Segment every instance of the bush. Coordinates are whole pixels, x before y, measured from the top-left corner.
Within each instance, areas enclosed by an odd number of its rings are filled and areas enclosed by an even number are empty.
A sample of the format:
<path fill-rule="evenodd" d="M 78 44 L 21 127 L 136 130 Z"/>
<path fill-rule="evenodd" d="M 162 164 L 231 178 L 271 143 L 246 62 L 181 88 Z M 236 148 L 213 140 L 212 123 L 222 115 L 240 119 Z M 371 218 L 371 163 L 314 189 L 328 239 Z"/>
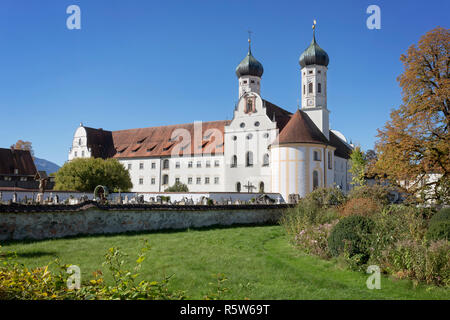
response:
<path fill-rule="evenodd" d="M 422 217 L 421 210 L 414 207 L 410 207 L 403 205 L 391 205 L 386 207 L 377 214 L 372 216 L 371 218 L 375 223 L 375 228 L 370 237 L 373 249 L 371 256 L 371 264 L 378 264 L 378 261 L 383 251 L 387 250 L 399 241 L 422 241 L 426 232 L 426 222 Z"/>
<path fill-rule="evenodd" d="M 398 242 L 392 247 L 384 251 L 382 257 L 380 265 L 382 269 L 392 274 L 398 278 L 407 278 L 431 284 L 450 286 L 450 243 L 444 240 L 432 242 L 428 246 L 423 242 L 411 240 L 404 240 Z"/>
<path fill-rule="evenodd" d="M 317 207 L 321 208 L 325 208 L 336 207 L 342 204 L 346 201 L 346 197 L 340 189 L 334 187 L 322 188 L 318 188 L 306 195 L 305 200 L 313 202 Z"/>
<path fill-rule="evenodd" d="M 338 219 L 329 223 L 314 225 L 308 225 L 297 234 L 294 238 L 294 244 L 305 252 L 309 254 L 316 255 L 323 258 L 331 258 L 330 251 L 328 245 L 328 238 L 330 233 L 333 228 L 338 222 Z"/>
<path fill-rule="evenodd" d="M 172 186 L 165 189 L 165 192 L 189 192 L 188 186 L 187 185 L 180 182 L 174 182 L 176 183 Z"/>
<path fill-rule="evenodd" d="M 428 230 L 425 237 L 429 240 L 438 240 L 442 239 L 446 240 L 450 240 L 450 208 L 445 208 L 440 210 L 440 211 L 433 215 L 429 222 L 429 226 Z"/>
<path fill-rule="evenodd" d="M 430 220 L 430 225 L 437 222 L 444 221 L 450 221 L 450 208 L 443 208 L 435 214 L 434 214 Z"/>
<path fill-rule="evenodd" d="M 342 219 L 332 230 L 328 239 L 329 248 L 332 255 L 337 256 L 345 251 L 350 258 L 356 255 L 361 255 L 360 259 L 362 263 L 368 260 L 370 253 L 370 243 L 369 236 L 373 231 L 375 223 L 367 217 L 357 216 L 350 216 Z"/>
<path fill-rule="evenodd" d="M 340 210 L 340 214 L 345 217 L 348 216 L 356 215 L 369 217 L 374 215 L 378 213 L 382 210 L 382 206 L 374 200 L 370 198 L 353 198 L 343 205 Z"/>
<path fill-rule="evenodd" d="M 430 226 L 428 230 L 427 229 L 426 238 L 429 240 L 450 240 L 450 220 L 448 221 L 436 221 L 432 223 L 430 223 Z"/>
<path fill-rule="evenodd" d="M 351 199 L 359 198 L 372 199 L 376 203 L 382 206 L 388 205 L 390 202 L 390 191 L 388 187 L 375 184 L 377 185 L 370 186 L 361 186 L 353 188 L 349 193 L 348 198 Z"/>

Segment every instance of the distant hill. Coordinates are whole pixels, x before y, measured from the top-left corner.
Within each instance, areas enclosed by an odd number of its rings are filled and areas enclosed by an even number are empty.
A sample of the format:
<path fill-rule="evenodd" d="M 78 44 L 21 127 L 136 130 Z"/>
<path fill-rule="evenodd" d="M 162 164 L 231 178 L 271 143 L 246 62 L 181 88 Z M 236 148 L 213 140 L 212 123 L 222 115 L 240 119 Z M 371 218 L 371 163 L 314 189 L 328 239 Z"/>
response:
<path fill-rule="evenodd" d="M 39 171 L 46 171 L 48 175 L 55 172 L 59 170 L 60 166 L 59 166 L 56 164 L 47 160 L 34 157 L 34 161 L 37 169 Z"/>

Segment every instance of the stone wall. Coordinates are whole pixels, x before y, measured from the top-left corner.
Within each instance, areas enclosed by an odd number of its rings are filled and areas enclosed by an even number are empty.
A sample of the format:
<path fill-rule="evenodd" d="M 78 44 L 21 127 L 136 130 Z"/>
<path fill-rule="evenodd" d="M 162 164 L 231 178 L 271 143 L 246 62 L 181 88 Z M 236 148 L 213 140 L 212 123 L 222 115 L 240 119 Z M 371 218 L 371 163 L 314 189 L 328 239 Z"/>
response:
<path fill-rule="evenodd" d="M 30 205 L 26 211 L 20 205 L 14 210 L 6 210 L 6 206 L 0 206 L 0 241 L 10 240 L 59 238 L 69 236 L 120 233 L 134 231 L 144 231 L 168 229 L 180 229 L 211 226 L 215 225 L 254 224 L 273 223 L 277 221 L 287 206 L 283 205 L 252 205 L 230 206 L 166 206 L 162 205 L 156 206 L 145 205 L 137 206 L 102 206 L 90 204 L 83 206 L 78 206 L 70 210 L 58 209 L 54 207 L 44 212 L 42 206 L 32 206 L 39 210 L 32 210 Z"/>

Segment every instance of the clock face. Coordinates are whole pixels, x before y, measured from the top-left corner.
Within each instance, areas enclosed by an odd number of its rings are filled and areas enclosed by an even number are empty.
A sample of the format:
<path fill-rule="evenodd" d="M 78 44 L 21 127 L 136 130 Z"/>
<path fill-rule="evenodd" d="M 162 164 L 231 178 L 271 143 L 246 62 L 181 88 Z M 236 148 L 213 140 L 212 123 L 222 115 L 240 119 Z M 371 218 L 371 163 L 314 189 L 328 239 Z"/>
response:
<path fill-rule="evenodd" d="M 313 104 L 313 100 L 312 99 L 308 99 L 307 104 L 308 106 L 312 106 Z"/>

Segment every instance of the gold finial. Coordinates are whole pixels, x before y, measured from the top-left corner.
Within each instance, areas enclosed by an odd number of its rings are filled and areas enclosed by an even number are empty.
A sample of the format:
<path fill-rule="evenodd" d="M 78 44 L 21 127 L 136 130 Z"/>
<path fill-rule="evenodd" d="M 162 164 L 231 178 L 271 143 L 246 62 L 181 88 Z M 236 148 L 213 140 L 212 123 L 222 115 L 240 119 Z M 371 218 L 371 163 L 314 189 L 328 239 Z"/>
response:
<path fill-rule="evenodd" d="M 316 20 L 314 18 L 313 23 L 312 29 L 315 29 L 316 24 Z"/>
<path fill-rule="evenodd" d="M 248 34 L 249 34 L 248 38 L 248 42 L 251 43 L 251 33 L 254 33 L 250 30 L 248 30 Z"/>

